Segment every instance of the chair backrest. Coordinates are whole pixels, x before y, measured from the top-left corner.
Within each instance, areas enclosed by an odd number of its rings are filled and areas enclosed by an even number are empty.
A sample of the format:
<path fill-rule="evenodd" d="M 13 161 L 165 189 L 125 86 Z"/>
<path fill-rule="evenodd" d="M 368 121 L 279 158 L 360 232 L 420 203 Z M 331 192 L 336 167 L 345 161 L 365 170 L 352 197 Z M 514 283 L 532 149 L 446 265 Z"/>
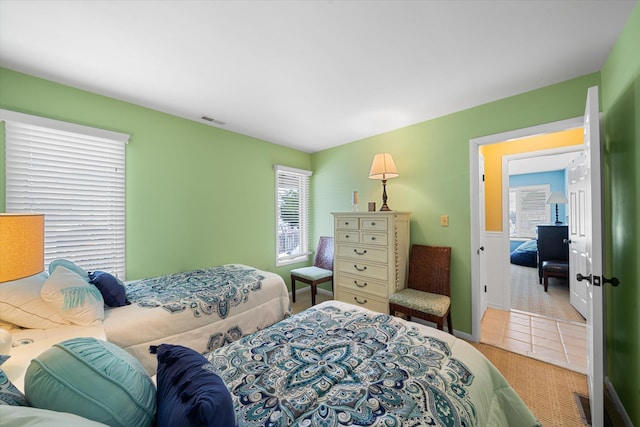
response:
<path fill-rule="evenodd" d="M 313 266 L 333 271 L 334 246 L 334 242 L 333 237 L 322 236 L 320 237 L 317 249 L 314 260 Z"/>
<path fill-rule="evenodd" d="M 408 287 L 413 289 L 450 296 L 450 269 L 451 247 L 429 246 L 413 244 L 410 256 L 408 280 Z"/>

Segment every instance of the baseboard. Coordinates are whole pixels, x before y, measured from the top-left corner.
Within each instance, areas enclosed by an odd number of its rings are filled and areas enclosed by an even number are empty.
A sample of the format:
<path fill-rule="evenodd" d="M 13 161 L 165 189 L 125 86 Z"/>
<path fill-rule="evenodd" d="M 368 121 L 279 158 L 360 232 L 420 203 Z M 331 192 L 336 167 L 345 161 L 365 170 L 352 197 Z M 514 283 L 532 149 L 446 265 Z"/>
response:
<path fill-rule="evenodd" d="M 624 425 L 626 427 L 633 427 L 633 424 L 615 390 L 615 388 L 608 377 L 605 377 L 604 381 L 606 390 L 608 394 L 609 399 L 608 399 L 613 406 L 608 412 L 611 418 L 611 410 L 615 410 L 615 414 Z M 610 409 L 607 408 L 606 395 L 605 398 L 605 409 Z"/>

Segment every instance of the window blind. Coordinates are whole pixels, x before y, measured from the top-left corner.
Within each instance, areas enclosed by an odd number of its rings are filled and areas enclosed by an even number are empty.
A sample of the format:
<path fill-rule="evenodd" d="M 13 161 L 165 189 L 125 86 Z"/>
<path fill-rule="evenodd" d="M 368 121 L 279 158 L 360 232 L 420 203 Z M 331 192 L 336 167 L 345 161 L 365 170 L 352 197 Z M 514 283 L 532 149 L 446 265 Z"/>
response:
<path fill-rule="evenodd" d="M 550 185 L 538 185 L 534 186 L 513 187 L 509 188 L 510 222 L 511 227 L 510 236 L 515 237 L 535 239 L 537 234 L 537 226 L 543 224 L 549 224 L 550 220 L 550 211 L 549 206 L 545 202 L 550 190 Z"/>
<path fill-rule="evenodd" d="M 312 172 L 279 165 L 275 165 L 276 174 L 276 265 L 282 265 L 307 259 L 310 252 L 309 247 L 309 183 Z"/>
<path fill-rule="evenodd" d="M 129 135 L 2 110 L 0 114 L 0 119 L 5 122 L 6 178 L 6 212 L 36 212 L 45 214 L 45 266 L 57 258 L 65 258 L 89 271 L 100 270 L 109 272 L 124 280 L 125 276 L 125 145 L 129 140 Z"/>

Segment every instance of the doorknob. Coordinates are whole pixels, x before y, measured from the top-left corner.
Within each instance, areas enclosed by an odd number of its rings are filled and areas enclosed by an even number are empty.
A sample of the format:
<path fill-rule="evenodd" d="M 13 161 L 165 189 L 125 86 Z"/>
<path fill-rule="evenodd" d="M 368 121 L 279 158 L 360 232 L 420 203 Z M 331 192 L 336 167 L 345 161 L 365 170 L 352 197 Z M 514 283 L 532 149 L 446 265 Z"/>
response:
<path fill-rule="evenodd" d="M 585 280 L 591 283 L 592 281 L 592 276 L 590 273 L 588 276 L 584 276 L 580 273 L 577 273 L 576 277 L 577 281 L 581 282 L 581 281 Z"/>
<path fill-rule="evenodd" d="M 602 278 L 603 280 L 603 284 L 609 283 L 613 286 L 616 287 L 620 284 L 619 279 L 618 279 L 614 277 L 610 278 L 606 278 L 603 274 Z"/>
<path fill-rule="evenodd" d="M 477 251 L 478 256 L 480 253 L 480 252 L 485 250 L 485 247 L 483 246 L 481 246 Z"/>
<path fill-rule="evenodd" d="M 564 244 L 568 244 L 572 243 L 571 239 L 563 239 L 563 242 Z"/>

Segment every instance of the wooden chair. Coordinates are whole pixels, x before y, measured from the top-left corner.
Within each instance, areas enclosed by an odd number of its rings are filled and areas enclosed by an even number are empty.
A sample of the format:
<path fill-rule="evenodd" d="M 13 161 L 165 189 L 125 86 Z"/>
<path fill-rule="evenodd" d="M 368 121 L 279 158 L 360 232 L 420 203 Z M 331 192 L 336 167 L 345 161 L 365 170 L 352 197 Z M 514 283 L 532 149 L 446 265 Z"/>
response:
<path fill-rule="evenodd" d="M 300 268 L 291 270 L 292 299 L 295 304 L 296 298 L 296 281 L 299 281 L 311 285 L 311 292 L 312 306 L 316 303 L 317 285 L 325 282 L 332 281 L 332 292 L 333 290 L 333 268 L 334 246 L 333 237 L 320 237 L 314 260 L 313 266 Z"/>
<path fill-rule="evenodd" d="M 405 314 L 408 320 L 414 317 L 437 324 L 438 329 L 443 330 L 444 319 L 447 318 L 448 332 L 453 335 L 453 330 L 451 318 L 450 289 L 450 270 L 451 248 L 419 245 L 413 244 L 410 257 L 407 288 L 392 295 L 389 299 L 389 311 L 393 316 L 398 312 Z"/>

